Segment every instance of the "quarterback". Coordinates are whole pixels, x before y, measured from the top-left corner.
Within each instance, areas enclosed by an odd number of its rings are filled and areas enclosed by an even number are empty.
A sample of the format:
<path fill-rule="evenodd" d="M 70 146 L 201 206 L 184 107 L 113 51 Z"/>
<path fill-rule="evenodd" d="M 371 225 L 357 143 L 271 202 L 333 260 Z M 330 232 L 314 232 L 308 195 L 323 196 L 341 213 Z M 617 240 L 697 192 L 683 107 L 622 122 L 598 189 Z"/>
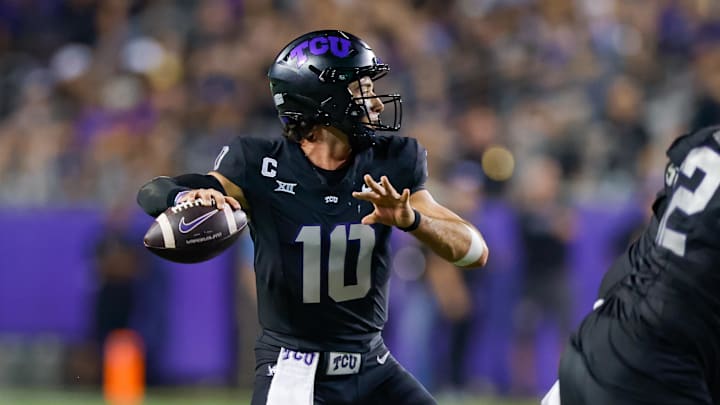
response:
<path fill-rule="evenodd" d="M 400 95 L 376 95 L 375 82 L 390 71 L 364 41 L 346 31 L 328 30 L 308 33 L 290 42 L 279 54 L 267 73 L 284 135 L 273 138 L 238 137 L 229 145 L 222 147 L 210 174 L 188 174 L 175 177 L 158 177 L 142 187 L 138 195 L 139 204 L 152 216 L 174 204 L 198 198 L 221 209 L 226 205 L 247 211 L 254 248 L 259 321 L 263 330 L 256 343 L 256 371 L 252 404 L 435 404 L 435 400 L 391 355 L 380 336 L 387 317 L 388 285 L 391 269 L 389 241 L 393 228 L 408 232 L 440 256 L 462 267 L 482 267 L 488 259 L 488 249 L 480 232 L 471 224 L 435 201 L 426 188 L 426 151 L 415 139 L 377 133 L 399 130 L 402 113 Z M 380 116 L 393 118 L 387 123 Z"/>

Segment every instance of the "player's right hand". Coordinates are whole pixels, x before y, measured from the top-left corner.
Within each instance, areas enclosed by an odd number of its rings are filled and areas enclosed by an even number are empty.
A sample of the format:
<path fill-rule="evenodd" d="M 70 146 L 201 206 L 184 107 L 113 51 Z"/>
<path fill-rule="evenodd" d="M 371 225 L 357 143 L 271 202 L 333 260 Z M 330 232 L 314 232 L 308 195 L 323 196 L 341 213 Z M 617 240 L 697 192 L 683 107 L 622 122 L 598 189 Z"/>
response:
<path fill-rule="evenodd" d="M 178 204 L 189 201 L 201 200 L 203 206 L 210 206 L 215 205 L 220 210 L 224 209 L 225 204 L 229 204 L 234 210 L 241 209 L 240 203 L 233 197 L 224 195 L 219 191 L 212 189 L 194 189 L 184 193 L 175 203 Z"/>

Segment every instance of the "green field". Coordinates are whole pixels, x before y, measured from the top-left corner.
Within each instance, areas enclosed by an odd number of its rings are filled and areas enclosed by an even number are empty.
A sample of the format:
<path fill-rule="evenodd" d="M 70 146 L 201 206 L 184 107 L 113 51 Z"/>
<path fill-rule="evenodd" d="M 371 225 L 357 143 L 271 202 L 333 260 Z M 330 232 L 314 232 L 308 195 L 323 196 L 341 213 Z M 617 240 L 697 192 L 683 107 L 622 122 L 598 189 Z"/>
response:
<path fill-rule="evenodd" d="M 142 405 L 235 405 L 246 404 L 250 402 L 249 393 L 244 391 L 228 391 L 201 389 L 166 389 L 149 391 Z M 106 405 L 100 394 L 96 392 L 80 391 L 73 392 L 63 391 L 46 391 L 7 389 L 0 386 L 0 405 Z M 483 398 L 477 398 L 461 400 L 444 400 L 440 398 L 440 405 L 536 405 L 540 402 L 536 400 L 514 400 Z"/>

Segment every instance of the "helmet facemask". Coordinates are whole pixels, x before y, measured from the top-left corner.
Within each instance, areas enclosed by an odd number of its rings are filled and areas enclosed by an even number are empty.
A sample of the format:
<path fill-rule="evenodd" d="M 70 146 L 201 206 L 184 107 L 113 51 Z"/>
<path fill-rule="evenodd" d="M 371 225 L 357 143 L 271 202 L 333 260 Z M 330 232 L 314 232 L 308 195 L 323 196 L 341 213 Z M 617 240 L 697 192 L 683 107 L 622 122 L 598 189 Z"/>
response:
<path fill-rule="evenodd" d="M 319 80 L 324 83 L 337 86 L 336 96 L 327 99 L 320 105 L 320 110 L 326 112 L 329 119 L 325 124 L 336 127 L 348 135 L 351 146 L 355 149 L 364 149 L 373 145 L 376 131 L 397 131 L 401 128 L 402 116 L 402 100 L 400 94 L 372 94 L 365 92 L 361 83 L 361 78 L 368 77 L 374 82 L 386 75 L 389 70 L 388 64 L 375 64 L 375 65 L 352 68 L 343 68 L 329 67 L 318 73 Z M 379 101 L 384 107 L 382 112 L 377 114 L 377 118 L 373 120 L 374 113 L 370 110 L 372 103 Z M 349 87 L 352 82 L 357 83 L 359 96 L 352 94 Z M 391 124 L 382 120 L 383 116 L 392 116 Z M 346 93 L 344 97 L 340 97 L 339 93 Z M 392 108 L 391 113 L 387 112 L 388 107 Z"/>

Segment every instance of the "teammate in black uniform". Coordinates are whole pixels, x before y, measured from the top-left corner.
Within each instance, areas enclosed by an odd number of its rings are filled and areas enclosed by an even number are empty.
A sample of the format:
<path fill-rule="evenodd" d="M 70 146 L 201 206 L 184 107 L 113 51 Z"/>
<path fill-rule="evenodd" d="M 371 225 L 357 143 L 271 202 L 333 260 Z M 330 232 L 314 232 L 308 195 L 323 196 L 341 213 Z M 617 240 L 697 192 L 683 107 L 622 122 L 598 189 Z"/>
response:
<path fill-rule="evenodd" d="M 560 398 L 563 405 L 650 404 L 720 404 L 720 211 L 720 126 L 701 130 L 677 139 L 667 152 L 669 159 L 666 171 L 666 183 L 653 205 L 653 218 L 643 233 L 614 264 L 603 280 L 596 309 L 586 317 L 563 354 L 559 374 Z"/>
<path fill-rule="evenodd" d="M 298 37 L 282 50 L 269 71 L 270 86 L 286 136 L 275 139 L 239 138 L 222 149 L 209 176 L 197 174 L 156 178 L 141 189 L 137 200 L 147 212 L 154 216 L 175 202 L 200 198 L 221 208 L 226 204 L 247 210 L 254 244 L 259 319 L 263 330 L 256 346 L 256 377 L 252 404 L 313 404 L 377 404 L 433 404 L 432 396 L 390 356 L 380 334 L 387 317 L 388 283 L 390 272 L 389 236 L 394 226 L 411 233 L 442 257 L 463 267 L 484 266 L 489 252 L 477 228 L 436 202 L 424 187 L 427 174 L 425 149 L 412 138 L 375 135 L 377 130 L 396 131 L 400 128 L 401 108 L 399 95 L 375 95 L 373 82 L 388 72 L 389 66 L 381 63 L 366 43 L 345 31 L 317 31 Z M 393 124 L 386 124 L 379 119 L 387 103 L 395 107 Z"/>

